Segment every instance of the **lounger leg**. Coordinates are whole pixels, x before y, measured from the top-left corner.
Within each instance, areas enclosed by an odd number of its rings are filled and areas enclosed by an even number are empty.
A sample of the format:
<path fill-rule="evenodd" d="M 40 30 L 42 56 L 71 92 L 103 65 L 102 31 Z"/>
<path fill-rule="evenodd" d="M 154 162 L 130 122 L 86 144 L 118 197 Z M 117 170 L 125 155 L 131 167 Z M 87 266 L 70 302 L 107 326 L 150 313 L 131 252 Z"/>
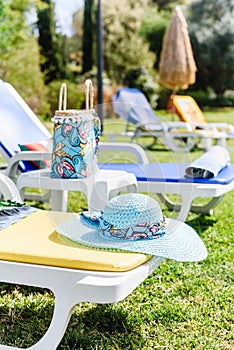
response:
<path fill-rule="evenodd" d="M 112 179 L 110 177 L 109 181 L 98 181 L 92 186 L 88 186 L 87 191 L 87 198 L 89 206 L 89 210 L 92 211 L 98 210 L 102 210 L 107 202 L 121 191 L 133 192 L 137 192 L 137 182 L 134 174 L 126 173 L 120 173 L 119 176 L 117 171 L 116 174 Z"/>
<path fill-rule="evenodd" d="M 55 306 L 52 320 L 50 325 L 47 331 L 44 336 L 40 340 L 40 341 L 33 346 L 28 349 L 33 350 L 55 350 L 58 346 L 63 337 L 69 322 L 74 304 L 71 304 L 67 294 L 70 292 L 68 290 L 65 296 L 64 293 L 55 296 Z"/>
<path fill-rule="evenodd" d="M 168 133 L 162 138 L 162 142 L 169 148 L 173 151 L 178 152 L 188 152 L 192 149 L 194 148 L 197 143 L 197 139 L 196 135 L 187 135 L 183 137 L 187 140 L 185 140 L 183 141 L 181 136 L 178 132 L 178 135 L 171 133 L 172 134 Z M 179 139 L 179 143 L 178 141 Z"/>
<path fill-rule="evenodd" d="M 174 203 L 167 198 L 166 195 L 162 194 L 157 194 L 160 199 L 163 203 L 165 203 L 168 208 L 177 212 L 178 211 L 179 213 L 176 220 L 185 221 L 191 209 L 192 202 L 194 198 L 191 194 L 190 190 L 189 193 L 183 193 L 182 198 L 182 203 L 180 204 Z"/>
<path fill-rule="evenodd" d="M 181 207 L 179 213 L 176 220 L 185 221 L 188 215 L 191 208 L 192 202 L 194 198 L 188 194 L 189 195 L 183 194 L 182 198 L 182 202 Z"/>
<path fill-rule="evenodd" d="M 212 214 L 212 209 L 216 207 L 222 200 L 224 196 L 225 195 L 217 196 L 219 197 L 214 197 L 207 203 L 203 205 L 197 204 L 192 205 L 192 201 L 194 200 L 194 197 L 188 196 L 187 198 L 185 194 L 182 198 L 182 204 L 178 204 L 169 200 L 164 194 L 157 194 L 161 201 L 166 204 L 166 205 L 170 210 L 179 211 L 179 213 L 177 219 L 183 221 L 185 220 L 189 212 L 190 211 L 196 213 L 200 213 L 210 215 Z"/>
<path fill-rule="evenodd" d="M 161 202 L 165 204 L 169 210 L 179 211 L 181 207 L 181 204 L 180 204 L 173 202 L 164 194 L 157 193 L 157 195 L 161 201 Z"/>
<path fill-rule="evenodd" d="M 55 295 L 55 306 L 53 315 L 51 323 L 47 331 L 41 339 L 37 343 L 30 347 L 25 349 L 30 350 L 55 350 L 58 346 L 63 337 L 70 319 L 72 311 L 74 304 L 70 303 L 71 299 L 67 298 L 70 291 L 66 291 L 66 295 L 63 293 Z M 22 350 L 22 348 L 14 347 L 10 346 L 0 345 L 0 350 Z"/>
<path fill-rule="evenodd" d="M 222 196 L 212 198 L 209 202 L 204 205 L 192 205 L 191 207 L 191 211 L 197 213 L 201 213 L 209 215 L 213 214 L 212 213 L 212 209 L 216 207 L 222 200 L 224 196 L 225 195 L 220 195 Z"/>
<path fill-rule="evenodd" d="M 52 190 L 51 192 L 51 196 L 52 210 L 56 211 L 60 211 L 65 212 L 67 211 L 67 207 L 68 193 L 66 190 L 61 191 L 59 190 Z"/>
<path fill-rule="evenodd" d="M 226 137 L 224 137 L 217 140 L 217 145 L 221 146 L 225 148 L 226 146 Z"/>
<path fill-rule="evenodd" d="M 211 147 L 212 145 L 212 138 L 201 138 L 200 143 L 200 148 L 203 149 L 207 149 Z"/>
<path fill-rule="evenodd" d="M 34 345 L 27 350 L 55 350 L 58 346 L 63 337 L 69 322 L 72 312 L 74 305 L 72 298 L 72 288 L 71 285 L 69 290 L 65 289 L 61 292 L 55 292 L 55 304 L 54 311 L 50 326 L 44 336 Z"/>

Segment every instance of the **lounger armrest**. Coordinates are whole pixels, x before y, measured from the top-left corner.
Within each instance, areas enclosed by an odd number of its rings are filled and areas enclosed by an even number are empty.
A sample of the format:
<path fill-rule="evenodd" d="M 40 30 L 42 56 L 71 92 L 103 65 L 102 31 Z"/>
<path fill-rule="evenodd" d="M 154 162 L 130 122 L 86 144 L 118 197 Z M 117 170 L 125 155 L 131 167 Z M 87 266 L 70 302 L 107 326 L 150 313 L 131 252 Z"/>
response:
<path fill-rule="evenodd" d="M 138 129 L 142 129 L 149 132 L 155 132 L 162 133 L 162 131 L 167 131 L 168 128 L 167 127 L 163 128 L 165 127 L 160 123 L 160 125 L 158 124 L 153 123 L 141 124 L 143 123 L 139 124 L 141 123 L 137 124 L 136 128 Z"/>
<path fill-rule="evenodd" d="M 191 124 L 184 122 L 166 122 L 168 123 L 162 122 L 162 126 L 163 124 L 165 128 L 166 126 L 168 131 L 172 129 L 184 129 L 188 131 L 192 131 L 193 130 L 193 126 Z"/>
<path fill-rule="evenodd" d="M 229 133 L 234 133 L 234 126 L 230 124 L 226 123 L 210 123 L 206 125 L 205 128 L 208 128 L 214 130 L 214 129 L 222 132 Z"/>
<path fill-rule="evenodd" d="M 206 124 L 191 124 L 193 127 L 199 129 L 207 131 L 212 131 L 221 132 L 227 135 L 227 136 L 230 135 L 234 134 L 234 126 L 230 124 L 226 123 L 214 123 L 210 122 Z"/>
<path fill-rule="evenodd" d="M 101 151 L 109 150 L 110 151 L 124 151 L 129 152 L 135 155 L 138 161 L 138 163 L 143 164 L 148 164 L 149 162 L 148 158 L 146 154 L 146 153 L 142 147 L 136 144 L 130 143 L 124 143 L 112 142 L 108 142 L 106 143 L 100 143 L 100 145 L 99 146 Z"/>
<path fill-rule="evenodd" d="M 27 161 L 43 160 L 50 160 L 51 158 L 51 154 L 50 152 L 30 151 L 24 151 L 20 152 L 15 155 L 9 160 L 7 168 L 4 173 L 11 178 L 14 179 L 16 175 L 18 170 L 18 166 L 19 162 L 23 161 Z"/>
<path fill-rule="evenodd" d="M 0 195 L 3 195 L 4 198 L 7 199 L 15 200 L 20 202 L 22 201 L 20 195 L 16 186 L 12 180 L 8 177 L 2 173 L 0 175 Z"/>

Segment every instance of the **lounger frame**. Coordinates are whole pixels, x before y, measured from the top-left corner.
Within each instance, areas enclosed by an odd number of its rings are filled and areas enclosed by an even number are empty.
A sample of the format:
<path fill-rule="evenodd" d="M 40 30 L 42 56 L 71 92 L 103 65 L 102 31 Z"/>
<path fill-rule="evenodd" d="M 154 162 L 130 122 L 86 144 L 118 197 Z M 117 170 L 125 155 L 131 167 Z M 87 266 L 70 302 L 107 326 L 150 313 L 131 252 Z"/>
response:
<path fill-rule="evenodd" d="M 73 309 L 76 304 L 83 302 L 91 302 L 101 304 L 106 304 L 118 302 L 122 300 L 134 290 L 164 259 L 157 257 L 153 257 L 147 262 L 129 271 L 123 272 L 102 272 L 54 267 L 50 266 L 20 263 L 0 260 L 0 281 L 3 282 L 44 288 L 48 288 L 54 293 L 55 301 L 54 311 L 50 326 L 44 336 L 35 344 L 26 349 L 35 350 L 55 350 L 58 346 L 63 337 L 69 322 Z M 22 348 L 0 344 L 0 350 L 18 350 Z"/>

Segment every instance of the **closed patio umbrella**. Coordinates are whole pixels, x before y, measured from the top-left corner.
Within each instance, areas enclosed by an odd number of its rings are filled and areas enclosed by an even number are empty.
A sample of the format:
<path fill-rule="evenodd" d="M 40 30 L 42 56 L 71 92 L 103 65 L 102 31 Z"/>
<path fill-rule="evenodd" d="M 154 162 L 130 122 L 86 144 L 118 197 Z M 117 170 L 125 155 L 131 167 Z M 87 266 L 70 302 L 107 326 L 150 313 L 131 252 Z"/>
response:
<path fill-rule="evenodd" d="M 193 53 L 191 45 L 187 28 L 187 24 L 184 16 L 180 8 L 177 6 L 173 12 L 172 19 L 165 33 L 163 40 L 162 52 L 161 53 L 159 65 L 159 82 L 175 92 L 178 89 L 187 89 L 189 85 L 195 83 L 196 78 L 196 74 L 197 68 L 194 60 Z"/>

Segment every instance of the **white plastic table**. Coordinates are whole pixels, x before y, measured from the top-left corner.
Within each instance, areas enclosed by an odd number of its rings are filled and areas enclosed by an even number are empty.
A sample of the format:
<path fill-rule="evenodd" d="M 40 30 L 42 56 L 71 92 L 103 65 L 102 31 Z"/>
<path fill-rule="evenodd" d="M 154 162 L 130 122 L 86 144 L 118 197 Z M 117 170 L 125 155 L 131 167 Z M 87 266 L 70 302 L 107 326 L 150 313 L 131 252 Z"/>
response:
<path fill-rule="evenodd" d="M 17 182 L 17 187 L 22 198 L 24 198 L 24 188 L 38 188 L 51 190 L 51 198 L 52 210 L 57 211 L 67 211 L 67 192 L 72 191 L 83 192 L 86 196 L 89 211 L 99 210 L 103 209 L 107 201 L 122 191 L 131 192 L 137 192 L 137 181 L 135 175 L 125 171 L 111 170 L 99 170 L 93 175 L 87 178 L 80 179 L 70 179 L 50 178 L 50 169 L 43 169 L 24 173 L 19 176 Z"/>

